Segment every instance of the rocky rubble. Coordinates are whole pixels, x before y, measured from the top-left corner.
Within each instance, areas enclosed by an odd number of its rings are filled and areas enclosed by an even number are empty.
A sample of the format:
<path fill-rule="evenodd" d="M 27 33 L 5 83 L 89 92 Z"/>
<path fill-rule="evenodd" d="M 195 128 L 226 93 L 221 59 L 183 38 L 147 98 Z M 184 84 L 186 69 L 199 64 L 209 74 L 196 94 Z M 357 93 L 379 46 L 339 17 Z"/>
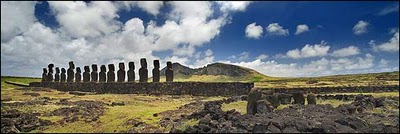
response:
<path fill-rule="evenodd" d="M 17 110 L 6 110 L 1 112 L 1 133 L 11 133 L 28 132 L 35 129 L 39 129 L 52 124 L 52 122 L 51 121 L 39 119 L 36 115 L 29 113 L 23 113 Z"/>
<path fill-rule="evenodd" d="M 263 111 L 257 111 L 254 115 L 250 114 L 242 115 L 234 110 L 223 112 L 221 108 L 222 101 L 213 101 L 205 103 L 204 109 L 187 116 L 188 119 L 199 119 L 199 123 L 192 127 L 188 127 L 182 132 L 189 133 L 270 133 L 291 133 L 295 132 L 300 133 L 360 133 L 358 132 L 365 133 L 373 132 L 382 133 L 399 133 L 399 115 L 395 114 L 385 115 L 373 113 L 361 112 L 357 111 L 358 108 L 369 109 L 382 107 L 390 103 L 391 98 L 375 98 L 371 96 L 367 96 L 359 95 L 352 104 L 347 104 L 334 108 L 330 105 L 308 105 L 296 104 L 280 110 L 264 108 L 256 109 L 257 110 L 265 110 Z M 180 131 L 176 129 L 172 129 L 170 132 L 175 133 Z M 249 94 L 250 101 L 252 101 L 251 97 Z"/>
<path fill-rule="evenodd" d="M 104 103 L 102 102 L 95 101 L 81 100 L 83 101 L 69 102 L 69 101 L 65 99 L 61 99 L 59 103 L 57 104 L 70 105 L 75 105 L 72 107 L 66 107 L 54 110 L 55 111 L 50 112 L 49 116 L 64 116 L 64 118 L 58 122 L 62 124 L 65 123 L 63 122 L 69 123 L 77 121 L 82 119 L 87 122 L 97 121 L 99 118 L 99 116 L 103 114 L 105 110 Z"/>

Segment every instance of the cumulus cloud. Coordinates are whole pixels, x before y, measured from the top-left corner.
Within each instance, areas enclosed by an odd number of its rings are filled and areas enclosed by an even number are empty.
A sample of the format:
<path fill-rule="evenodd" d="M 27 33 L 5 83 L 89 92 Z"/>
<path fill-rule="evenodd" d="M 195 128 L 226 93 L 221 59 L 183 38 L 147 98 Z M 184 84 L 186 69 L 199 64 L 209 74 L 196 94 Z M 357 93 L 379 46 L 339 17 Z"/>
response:
<path fill-rule="evenodd" d="M 285 29 L 277 23 L 272 23 L 270 24 L 266 27 L 266 29 L 268 34 L 271 35 L 285 36 L 289 35 L 289 30 L 287 29 Z"/>
<path fill-rule="evenodd" d="M 36 19 L 34 15 L 34 11 L 36 2 L 32 1 L 1 1 L 1 42 L 9 41 L 11 38 L 28 30 L 31 25 L 36 21 Z"/>
<path fill-rule="evenodd" d="M 356 35 L 360 35 L 368 32 L 367 29 L 367 28 L 369 24 L 370 23 L 360 20 L 353 28 L 353 33 Z"/>
<path fill-rule="evenodd" d="M 121 6 L 123 10 L 124 9 L 131 10 L 133 9 L 131 8 L 138 7 L 147 12 L 153 15 L 158 15 L 159 13 L 160 8 L 163 6 L 164 2 L 162 1 L 119 1 L 115 3 L 117 3 L 117 6 Z"/>
<path fill-rule="evenodd" d="M 309 27 L 305 24 L 302 24 L 297 26 L 295 35 L 296 35 L 309 31 Z"/>
<path fill-rule="evenodd" d="M 358 47 L 353 46 L 349 46 L 349 47 L 344 48 L 333 51 L 331 55 L 334 57 L 345 57 L 359 54 L 360 53 L 360 49 L 359 51 Z"/>
<path fill-rule="evenodd" d="M 201 59 L 200 57 L 196 59 L 196 60 L 193 66 L 189 65 L 189 67 L 195 68 L 202 67 L 208 64 L 210 64 L 214 62 L 214 58 L 213 53 L 211 49 L 206 49 L 208 50 L 204 51 L 204 55 Z"/>
<path fill-rule="evenodd" d="M 370 54 L 366 54 L 365 57 L 348 58 L 332 59 L 321 58 L 321 59 L 302 64 L 294 63 L 279 63 L 273 60 L 264 62 L 259 59 L 253 61 L 247 62 L 243 62 L 219 61 L 219 62 L 237 65 L 242 66 L 253 69 L 257 71 L 270 76 L 285 77 L 292 77 L 315 76 L 320 76 L 336 74 L 341 74 L 358 72 L 362 72 L 372 68 L 373 66 L 374 57 Z"/>
<path fill-rule="evenodd" d="M 220 10 L 224 12 L 233 11 L 245 11 L 245 10 L 250 3 L 252 2 L 250 1 L 217 1 L 217 3 L 221 5 L 220 8 Z"/>
<path fill-rule="evenodd" d="M 196 53 L 196 48 L 210 41 L 220 33 L 220 29 L 226 24 L 229 11 L 223 14 L 213 15 L 215 2 L 208 2 L 199 1 L 195 2 L 166 2 L 171 7 L 171 11 L 165 13 L 165 22 L 157 25 L 155 20 L 151 20 L 146 24 L 139 18 L 132 18 L 124 23 L 117 21 L 118 16 L 117 12 L 125 7 L 111 2 L 49 2 L 50 7 L 60 27 L 54 29 L 45 26 L 39 22 L 33 23 L 20 30 L 20 33 L 12 33 L 11 30 L 5 31 L 2 20 L 2 31 L 13 36 L 7 41 L 3 40 L 4 37 L 2 32 L 1 51 L 2 75 L 10 75 L 33 76 L 40 77 L 41 72 L 41 68 L 46 67 L 49 63 L 53 63 L 57 66 L 67 68 L 68 61 L 74 61 L 77 67 L 83 67 L 84 65 L 97 64 L 99 65 L 112 63 L 116 65 L 120 62 L 125 62 L 134 61 L 136 65 L 139 65 L 139 59 L 145 57 L 150 62 L 155 59 L 161 59 L 153 54 L 159 52 L 172 51 L 172 53 L 164 57 L 160 61 L 161 65 L 165 65 L 165 61 L 179 62 L 185 65 L 198 66 L 212 62 L 214 59 L 213 53 L 210 49 L 200 53 Z M 21 18 L 32 20 L 25 16 L 15 19 L 8 19 L 11 25 L 13 23 L 23 22 Z M 2 12 L 2 18 L 13 18 L 14 14 Z M 29 11 L 34 18 L 34 3 Z M 15 12 L 25 12 L 26 7 L 22 9 L 18 7 Z M 156 10 L 149 10 L 150 14 L 157 14 Z M 22 3 L 13 4 L 12 9 Z M 152 64 L 149 64 L 149 68 L 152 68 Z M 2 1 L 2 11 L 4 5 Z M 196 5 L 195 7 L 189 5 Z"/>
<path fill-rule="evenodd" d="M 379 63 L 379 67 L 387 67 L 389 62 L 387 60 L 383 59 L 381 59 Z"/>
<path fill-rule="evenodd" d="M 261 36 L 263 32 L 263 28 L 262 27 L 258 25 L 257 27 L 255 22 L 250 24 L 246 27 L 245 34 L 246 32 L 246 37 L 251 38 L 257 39 Z"/>
<path fill-rule="evenodd" d="M 394 52 L 398 52 L 399 50 L 399 30 L 395 31 L 397 32 L 392 31 L 390 32 L 394 32 L 394 34 L 392 38 L 388 41 L 380 44 L 378 45 L 377 46 L 374 40 L 371 40 L 369 43 L 372 47 L 374 51 L 381 51 Z"/>
<path fill-rule="evenodd" d="M 118 30 L 121 24 L 121 22 L 114 20 L 119 17 L 116 13 L 117 13 L 117 9 L 112 2 L 104 1 L 95 1 L 88 3 L 81 1 L 49 1 L 50 7 L 55 14 L 56 19 L 60 25 L 60 30 L 64 31 L 71 37 L 77 37 L 75 38 L 84 37 L 97 37 L 102 35 L 109 34 Z"/>
<path fill-rule="evenodd" d="M 327 45 L 326 46 L 327 42 L 323 41 L 320 42 L 322 43 L 313 45 L 307 44 L 300 50 L 299 49 L 289 50 L 286 54 L 287 57 L 294 59 L 306 58 L 313 57 L 319 57 L 327 55 L 328 52 L 330 48 L 331 47 Z"/>
<path fill-rule="evenodd" d="M 256 59 L 264 60 L 265 59 L 269 57 L 269 56 L 265 54 L 262 54 L 258 56 L 257 55 Z"/>

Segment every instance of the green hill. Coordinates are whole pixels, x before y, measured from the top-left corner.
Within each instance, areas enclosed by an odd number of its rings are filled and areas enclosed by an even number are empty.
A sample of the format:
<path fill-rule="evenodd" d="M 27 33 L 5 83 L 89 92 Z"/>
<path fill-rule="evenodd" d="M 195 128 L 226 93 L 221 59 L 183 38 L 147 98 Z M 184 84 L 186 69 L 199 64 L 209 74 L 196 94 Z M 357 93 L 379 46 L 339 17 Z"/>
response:
<path fill-rule="evenodd" d="M 197 68 L 193 69 L 182 65 L 178 63 L 173 63 L 172 65 L 174 72 L 174 81 L 192 81 L 215 82 L 230 82 L 234 81 L 249 82 L 256 82 L 264 80 L 274 80 L 279 78 L 271 77 L 267 76 L 256 71 L 251 69 L 234 65 L 221 63 L 216 63 L 210 64 L 201 68 Z M 161 80 L 165 79 L 165 72 L 166 68 L 161 69 Z"/>

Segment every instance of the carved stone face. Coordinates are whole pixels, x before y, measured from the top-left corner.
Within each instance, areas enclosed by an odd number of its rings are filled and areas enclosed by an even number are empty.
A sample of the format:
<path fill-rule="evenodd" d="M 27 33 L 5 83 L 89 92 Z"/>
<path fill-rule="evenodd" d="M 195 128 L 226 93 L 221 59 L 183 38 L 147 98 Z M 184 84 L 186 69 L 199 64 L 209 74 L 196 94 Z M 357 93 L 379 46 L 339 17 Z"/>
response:
<path fill-rule="evenodd" d="M 134 67 L 134 62 L 129 62 L 129 68 L 133 70 L 134 70 L 135 66 Z"/>
<path fill-rule="evenodd" d="M 114 64 L 110 64 L 108 65 L 109 71 L 115 71 Z"/>
<path fill-rule="evenodd" d="M 57 66 L 56 69 L 56 73 L 60 73 L 60 70 Z"/>
<path fill-rule="evenodd" d="M 160 65 L 159 60 L 154 60 L 153 62 L 154 68 L 160 68 Z"/>
<path fill-rule="evenodd" d="M 90 70 L 89 66 L 84 66 L 85 73 L 86 72 L 90 72 Z"/>
<path fill-rule="evenodd" d="M 97 65 L 96 64 L 92 64 L 92 69 L 93 71 L 97 71 Z"/>
<path fill-rule="evenodd" d="M 172 69 L 172 64 L 169 60 L 167 63 L 167 68 Z"/>
<path fill-rule="evenodd" d="M 43 68 L 43 73 L 47 73 L 47 69 L 45 68 Z"/>
<path fill-rule="evenodd" d="M 66 73 L 66 72 L 65 68 L 62 68 L 61 71 L 62 73 Z"/>
<path fill-rule="evenodd" d="M 75 69 L 75 67 L 73 61 L 70 61 L 69 64 L 69 68 L 74 69 Z"/>
<path fill-rule="evenodd" d="M 50 64 L 49 63 L 48 68 L 53 68 L 54 66 L 54 64 Z"/>
<path fill-rule="evenodd" d="M 80 67 L 78 67 L 76 68 L 77 72 L 77 73 L 81 73 L 81 71 Z"/>
<path fill-rule="evenodd" d="M 147 62 L 145 58 L 142 58 L 140 61 L 142 69 L 143 68 L 147 68 Z"/>
<path fill-rule="evenodd" d="M 107 66 L 103 65 L 100 67 L 101 71 L 102 72 L 106 72 L 106 67 Z"/>
<path fill-rule="evenodd" d="M 119 68 L 120 70 L 124 70 L 125 68 L 124 63 L 119 63 Z"/>

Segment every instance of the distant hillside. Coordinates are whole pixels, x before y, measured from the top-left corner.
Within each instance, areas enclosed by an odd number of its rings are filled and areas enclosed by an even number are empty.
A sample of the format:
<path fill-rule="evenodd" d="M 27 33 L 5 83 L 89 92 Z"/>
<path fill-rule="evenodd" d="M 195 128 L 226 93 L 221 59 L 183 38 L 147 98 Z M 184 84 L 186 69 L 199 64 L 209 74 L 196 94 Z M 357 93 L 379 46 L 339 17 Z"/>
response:
<path fill-rule="evenodd" d="M 172 66 L 174 70 L 174 78 L 178 81 L 219 81 L 217 82 L 226 81 L 250 81 L 254 82 L 262 80 L 270 80 L 275 79 L 277 78 L 267 76 L 260 73 L 254 70 L 247 68 L 229 64 L 220 63 L 216 63 L 210 64 L 204 67 L 200 68 L 193 69 L 182 65 L 178 63 L 173 63 Z M 165 72 L 166 68 L 161 69 L 161 76 L 165 76 Z"/>

